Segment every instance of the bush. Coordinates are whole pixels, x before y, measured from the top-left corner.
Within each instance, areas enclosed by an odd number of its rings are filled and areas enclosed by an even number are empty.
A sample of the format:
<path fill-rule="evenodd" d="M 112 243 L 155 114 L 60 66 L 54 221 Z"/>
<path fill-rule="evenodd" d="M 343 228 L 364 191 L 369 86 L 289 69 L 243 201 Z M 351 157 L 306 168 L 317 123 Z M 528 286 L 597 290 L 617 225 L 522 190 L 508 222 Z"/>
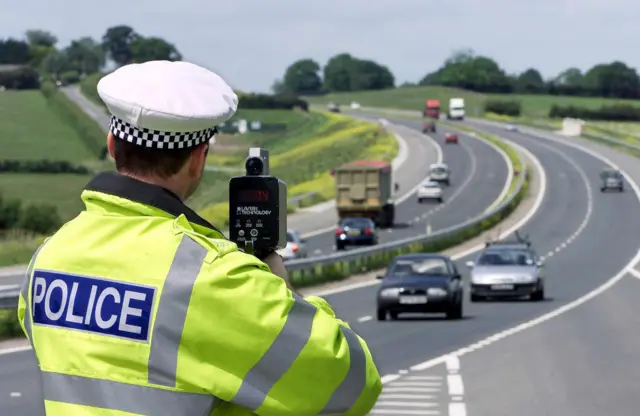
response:
<path fill-rule="evenodd" d="M 43 84 L 41 90 L 52 109 L 62 118 L 75 128 L 79 136 L 96 157 L 99 158 L 103 152 L 106 140 L 106 134 L 96 121 L 91 118 L 54 85 L 48 82 Z"/>
<path fill-rule="evenodd" d="M 488 100 L 484 106 L 484 111 L 487 113 L 492 113 L 496 114 L 509 116 L 516 117 L 520 116 L 521 112 L 521 104 L 519 101 L 511 100 L 507 101 L 503 100 Z"/>
<path fill-rule="evenodd" d="M 90 170 L 83 166 L 78 166 L 66 161 L 52 161 L 44 159 L 42 160 L 0 160 L 0 172 L 25 173 L 48 173 L 59 174 L 63 173 L 78 174 L 88 174 Z"/>
<path fill-rule="evenodd" d="M 59 80 L 65 85 L 78 83 L 80 80 L 80 73 L 77 71 L 68 71 L 61 74 Z"/>
<path fill-rule="evenodd" d="M 86 76 L 82 79 L 80 83 L 80 88 L 83 95 L 95 103 L 98 104 L 106 109 L 106 107 L 104 103 L 99 96 L 97 92 L 97 85 L 101 78 L 106 75 L 101 73 L 97 73 Z"/>
<path fill-rule="evenodd" d="M 609 106 L 603 106 L 598 109 L 585 108 L 572 106 L 561 106 L 553 105 L 549 112 L 549 118 L 577 118 L 587 120 L 614 121 L 640 121 L 640 108 L 625 104 L 617 104 Z"/>
<path fill-rule="evenodd" d="M 7 230 L 23 230 L 38 234 L 44 234 L 54 231 L 60 227 L 62 222 L 55 206 L 48 204 L 35 205 L 35 204 L 30 205 L 23 209 L 21 201 L 16 199 L 4 200 L 0 193 L 0 231 Z"/>
<path fill-rule="evenodd" d="M 0 310 L 0 340 L 6 338 L 10 338 L 24 335 L 18 320 L 17 317 L 17 312 L 16 308 L 11 310 Z"/>
<path fill-rule="evenodd" d="M 299 108 L 304 111 L 308 111 L 308 103 L 294 95 L 284 94 L 279 95 L 259 94 L 250 93 L 252 94 L 239 94 L 239 109 L 286 109 L 290 110 L 295 108 Z"/>
<path fill-rule="evenodd" d="M 40 77 L 37 71 L 29 67 L 22 67 L 13 70 L 5 71 L 0 71 L 0 86 L 3 86 L 8 89 L 20 90 L 37 89 L 41 88 Z"/>

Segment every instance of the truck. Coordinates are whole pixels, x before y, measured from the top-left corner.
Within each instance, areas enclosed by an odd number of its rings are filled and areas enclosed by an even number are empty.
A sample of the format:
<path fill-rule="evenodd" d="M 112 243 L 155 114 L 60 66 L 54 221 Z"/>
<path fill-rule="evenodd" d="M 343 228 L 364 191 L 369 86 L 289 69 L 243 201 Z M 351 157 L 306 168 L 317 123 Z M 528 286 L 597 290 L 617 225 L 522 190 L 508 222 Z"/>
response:
<path fill-rule="evenodd" d="M 439 119 L 440 115 L 440 104 L 439 100 L 433 99 L 428 99 L 425 104 L 425 108 L 423 112 L 423 116 L 425 117 L 429 117 L 435 119 Z"/>
<path fill-rule="evenodd" d="M 377 226 L 384 227 L 393 227 L 395 219 L 395 207 L 394 194 L 399 190 L 399 185 L 392 180 L 392 166 L 389 162 L 381 161 L 358 160 L 344 165 L 334 170 L 336 189 L 336 206 L 339 220 L 356 217 L 372 219 Z"/>
<path fill-rule="evenodd" d="M 463 98 L 451 98 L 449 101 L 449 108 L 447 118 L 451 120 L 463 120 L 465 116 L 465 104 Z"/>

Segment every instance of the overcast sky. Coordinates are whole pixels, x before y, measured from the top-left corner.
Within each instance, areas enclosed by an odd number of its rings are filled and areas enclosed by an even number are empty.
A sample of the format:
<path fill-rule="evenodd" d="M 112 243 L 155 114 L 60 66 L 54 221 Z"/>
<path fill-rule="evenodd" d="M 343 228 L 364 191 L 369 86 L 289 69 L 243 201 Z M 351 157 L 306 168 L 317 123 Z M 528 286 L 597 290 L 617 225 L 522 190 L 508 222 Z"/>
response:
<path fill-rule="evenodd" d="M 584 69 L 604 61 L 621 60 L 635 67 L 640 66 L 639 40 L 640 36 L 640 2 L 629 0 L 297 0 L 123 0 L 98 1 L 76 0 L 0 0 L 0 37 L 21 37 L 27 29 L 45 29 L 57 35 L 62 46 L 68 44 L 72 39 L 88 35 L 99 39 L 109 26 L 129 24 L 142 35 L 163 37 L 177 46 L 185 59 L 207 67 L 219 73 L 235 87 L 243 90 L 268 91 L 275 78 L 281 77 L 287 65 L 302 57 L 313 57 L 322 65 L 335 53 L 348 52 L 358 57 L 372 59 L 388 66 L 396 76 L 397 82 L 416 81 L 439 66 L 454 50 L 468 48 L 494 58 L 509 72 L 519 72 L 531 66 L 538 68 L 545 77 L 553 76 L 569 66 L 577 66 Z"/>

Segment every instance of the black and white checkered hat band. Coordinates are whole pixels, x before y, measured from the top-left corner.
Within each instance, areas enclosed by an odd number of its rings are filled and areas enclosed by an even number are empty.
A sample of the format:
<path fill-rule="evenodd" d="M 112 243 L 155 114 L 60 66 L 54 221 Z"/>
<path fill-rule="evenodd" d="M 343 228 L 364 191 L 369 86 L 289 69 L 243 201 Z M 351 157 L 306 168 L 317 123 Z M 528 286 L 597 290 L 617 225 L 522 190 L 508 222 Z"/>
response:
<path fill-rule="evenodd" d="M 218 132 L 216 127 L 213 127 L 198 131 L 184 133 L 182 132 L 166 132 L 135 127 L 128 123 L 112 115 L 110 123 L 109 130 L 118 138 L 140 146 L 158 149 L 184 149 L 193 147 L 203 143 L 209 140 Z"/>

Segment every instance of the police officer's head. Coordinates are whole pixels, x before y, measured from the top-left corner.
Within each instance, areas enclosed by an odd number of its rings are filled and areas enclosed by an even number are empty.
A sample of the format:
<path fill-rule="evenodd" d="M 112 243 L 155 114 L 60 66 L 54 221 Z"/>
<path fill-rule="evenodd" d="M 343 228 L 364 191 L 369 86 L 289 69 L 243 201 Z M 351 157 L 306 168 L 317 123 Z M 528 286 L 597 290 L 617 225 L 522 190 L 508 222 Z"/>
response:
<path fill-rule="evenodd" d="M 238 98 L 227 83 L 214 73 L 196 65 L 184 62 L 152 61 L 147 63 L 127 65 L 104 77 L 98 84 L 98 93 L 112 114 L 107 144 L 110 155 L 114 158 L 119 172 L 166 187 L 186 199 L 195 191 L 202 177 L 210 142 L 214 142 L 217 131 L 216 126 L 230 118 L 237 111 Z"/>

